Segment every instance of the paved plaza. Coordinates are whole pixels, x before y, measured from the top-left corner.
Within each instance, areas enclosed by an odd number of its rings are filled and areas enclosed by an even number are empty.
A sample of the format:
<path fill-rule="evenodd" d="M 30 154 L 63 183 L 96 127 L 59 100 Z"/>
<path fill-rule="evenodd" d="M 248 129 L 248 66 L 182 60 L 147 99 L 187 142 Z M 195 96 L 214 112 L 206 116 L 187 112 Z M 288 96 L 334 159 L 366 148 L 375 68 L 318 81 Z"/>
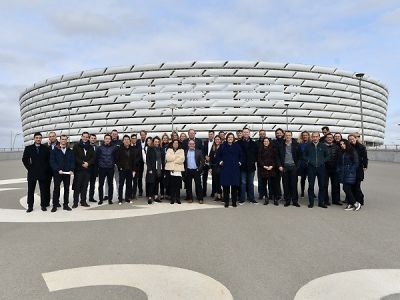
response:
<path fill-rule="evenodd" d="M 113 205 L 93 205 L 89 209 L 79 208 L 70 212 L 59 210 L 55 213 L 41 211 L 37 205 L 31 214 L 25 214 L 26 173 L 20 161 L 0 161 L 0 299 L 237 299 L 242 300 L 295 299 L 400 299 L 400 223 L 399 186 L 400 164 L 377 162 L 370 162 L 363 185 L 366 204 L 359 212 L 345 212 L 342 207 L 334 206 L 324 209 L 316 207 L 310 209 L 306 206 L 307 198 L 301 198 L 301 208 L 245 204 L 236 208 L 227 208 L 207 197 L 204 205 L 196 204 L 171 205 L 166 202 L 148 206 L 142 198 L 132 204 L 117 205 L 115 195 Z"/>

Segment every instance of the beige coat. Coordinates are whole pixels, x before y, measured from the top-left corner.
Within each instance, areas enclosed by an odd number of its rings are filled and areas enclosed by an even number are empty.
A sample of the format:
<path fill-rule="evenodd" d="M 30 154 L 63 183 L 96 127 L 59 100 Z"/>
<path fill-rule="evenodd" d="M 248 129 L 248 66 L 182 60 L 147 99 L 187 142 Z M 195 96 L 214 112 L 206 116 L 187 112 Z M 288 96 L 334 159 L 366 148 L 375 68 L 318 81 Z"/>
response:
<path fill-rule="evenodd" d="M 182 149 L 178 149 L 175 153 L 173 149 L 168 149 L 166 153 L 166 158 L 165 170 L 174 171 L 184 171 L 184 163 L 185 159 L 184 150 Z"/>

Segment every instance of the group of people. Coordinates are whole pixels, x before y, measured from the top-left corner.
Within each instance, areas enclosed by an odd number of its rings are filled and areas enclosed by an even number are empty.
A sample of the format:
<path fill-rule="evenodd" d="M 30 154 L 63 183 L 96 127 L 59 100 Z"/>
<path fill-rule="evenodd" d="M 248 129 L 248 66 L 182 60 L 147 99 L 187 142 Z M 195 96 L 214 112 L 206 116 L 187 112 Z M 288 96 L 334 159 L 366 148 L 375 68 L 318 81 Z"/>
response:
<path fill-rule="evenodd" d="M 33 210 L 35 186 L 39 182 L 41 207 L 44 212 L 50 206 L 51 196 L 51 184 L 53 180 L 52 212 L 56 212 L 59 207 L 70 212 L 69 195 L 72 175 L 73 208 L 80 206 L 89 207 L 88 202 L 97 202 L 100 206 L 105 201 L 113 205 L 114 183 L 115 178 L 119 204 L 125 202 L 132 203 L 136 198 L 145 195 L 149 204 L 166 200 L 173 204 L 181 204 L 181 190 L 183 186 L 186 192 L 185 200 L 192 204 L 194 197 L 192 188 L 194 180 L 196 200 L 202 205 L 207 194 L 208 177 L 211 177 L 211 196 L 216 201 L 223 201 L 225 207 L 241 205 L 247 201 L 255 204 L 254 178 L 256 173 L 258 178 L 258 200 L 262 200 L 266 206 L 271 201 L 277 206 L 282 198 L 286 207 L 290 205 L 299 207 L 298 177 L 300 177 L 300 197 L 304 197 L 306 179 L 308 183 L 308 207 L 312 208 L 317 198 L 319 207 L 326 208 L 332 204 L 341 205 L 340 184 L 342 184 L 345 195 L 346 210 L 359 210 L 364 203 L 364 197 L 361 186 L 368 163 L 366 147 L 360 143 L 358 134 L 350 134 L 347 139 L 343 139 L 340 133 L 331 133 L 328 127 L 322 127 L 322 135 L 318 132 L 302 132 L 297 140 L 293 138 L 291 130 L 275 129 L 275 139 L 267 138 L 265 130 L 261 129 L 258 133 L 258 140 L 252 140 L 250 128 L 227 133 L 220 131 L 217 135 L 212 129 L 208 133 L 208 138 L 204 141 L 196 137 L 196 130 L 190 129 L 187 134 L 174 132 L 153 137 L 148 136 L 144 129 L 139 134 L 125 135 L 120 139 L 117 129 L 105 135 L 100 145 L 95 134 L 82 133 L 80 141 L 70 148 L 67 135 L 61 135 L 59 140 L 55 132 L 49 132 L 47 144 L 42 144 L 42 134 L 38 132 L 34 134 L 34 144 L 25 147 L 22 161 L 28 172 L 28 213 Z M 98 201 L 94 199 L 95 185 L 98 178 Z M 61 183 L 64 189 L 63 205 L 60 204 Z M 315 182 L 318 182 L 318 196 L 314 192 Z"/>

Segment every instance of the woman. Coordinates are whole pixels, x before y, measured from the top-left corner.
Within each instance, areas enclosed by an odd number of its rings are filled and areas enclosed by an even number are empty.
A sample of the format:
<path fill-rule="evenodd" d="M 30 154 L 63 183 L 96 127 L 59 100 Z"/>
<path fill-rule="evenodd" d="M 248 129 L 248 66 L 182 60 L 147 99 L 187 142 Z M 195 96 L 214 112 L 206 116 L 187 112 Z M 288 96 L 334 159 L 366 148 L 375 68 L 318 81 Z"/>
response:
<path fill-rule="evenodd" d="M 149 148 L 152 147 L 152 137 L 147 137 L 145 141 L 145 145 L 142 149 L 142 157 L 144 166 L 143 171 L 143 175 L 145 179 L 145 185 L 146 189 L 145 194 L 146 192 L 146 197 L 149 197 L 149 190 L 150 192 L 149 186 L 146 180 L 147 168 L 146 160 L 147 154 Z"/>
<path fill-rule="evenodd" d="M 368 166 L 368 159 L 366 147 L 362 144 L 360 143 L 358 139 L 359 135 L 357 134 L 351 134 L 347 137 L 350 143 L 357 153 L 358 154 L 359 164 L 357 170 L 357 175 L 356 182 L 353 188 L 353 192 L 356 198 L 356 201 L 360 203 L 362 205 L 364 205 L 364 195 L 361 189 L 361 182 L 364 180 L 365 172 Z"/>
<path fill-rule="evenodd" d="M 161 198 L 159 199 L 163 200 L 165 196 L 166 199 L 170 198 L 169 197 L 169 193 L 167 177 L 167 173 L 163 167 L 162 176 L 162 178 L 160 184 L 160 190 Z M 167 133 L 165 133 L 162 135 L 161 142 L 162 153 L 164 157 L 164 159 L 169 146 L 169 137 Z"/>
<path fill-rule="evenodd" d="M 174 140 L 170 145 L 169 149 L 167 151 L 165 161 L 166 159 L 165 169 L 168 174 L 167 179 L 168 177 L 168 185 L 170 193 L 170 204 L 175 204 L 173 203 L 181 204 L 180 197 L 180 190 L 182 186 L 182 171 L 184 171 L 184 166 L 185 156 L 184 151 L 181 146 L 181 144 L 178 140 Z"/>
<path fill-rule="evenodd" d="M 181 143 L 185 140 L 187 139 L 187 135 L 186 134 L 182 132 L 180 135 L 180 141 Z"/>
<path fill-rule="evenodd" d="M 217 161 L 220 168 L 220 181 L 223 188 L 223 196 L 226 208 L 229 207 L 229 200 L 231 195 L 232 201 L 232 206 L 235 207 L 237 206 L 236 201 L 237 203 L 238 190 L 240 183 L 240 167 L 242 163 L 242 153 L 241 148 L 239 144 L 234 142 L 235 139 L 233 133 L 228 133 L 225 143 L 222 144 L 217 152 Z"/>
<path fill-rule="evenodd" d="M 274 205 L 278 205 L 278 196 L 275 177 L 278 171 L 279 173 L 278 166 L 280 165 L 278 152 L 272 145 L 272 144 L 268 138 L 264 138 L 258 154 L 258 162 L 260 169 L 260 177 L 264 179 L 263 181 L 266 185 L 265 190 L 267 190 L 268 185 L 269 195 L 274 200 Z M 264 205 L 269 205 L 269 200 L 266 195 Z"/>
<path fill-rule="evenodd" d="M 343 139 L 341 133 L 335 133 L 334 136 L 334 141 L 339 147 L 340 145 L 340 141 Z"/>
<path fill-rule="evenodd" d="M 152 204 L 154 200 L 154 202 L 162 202 L 158 197 L 159 190 L 159 186 L 162 176 L 162 171 L 164 164 L 165 160 L 165 156 L 162 155 L 162 151 L 160 146 L 161 140 L 157 135 L 153 140 L 153 144 L 150 148 L 149 146 L 146 156 L 147 173 L 146 174 L 146 184 L 148 184 L 149 189 L 148 200 L 148 204 Z"/>
<path fill-rule="evenodd" d="M 353 148 L 347 140 L 341 140 L 340 142 L 341 152 L 339 156 L 337 168 L 338 181 L 343 184 L 343 191 L 345 192 L 348 204 L 345 210 L 353 210 L 357 211 L 361 208 L 361 204 L 357 201 L 353 192 L 353 189 L 356 182 L 358 164 L 359 164 L 357 152 Z"/>
<path fill-rule="evenodd" d="M 174 130 L 171 134 L 171 142 L 176 140 L 179 141 L 180 141 L 180 139 L 178 133 L 175 131 Z"/>
<path fill-rule="evenodd" d="M 218 135 L 214 138 L 214 142 L 210 151 L 209 158 L 210 156 L 210 166 L 209 173 L 211 173 L 212 177 L 212 184 L 213 188 L 216 192 L 216 196 L 215 201 L 222 201 L 222 190 L 220 180 L 220 167 L 217 161 L 217 153 L 221 145 L 221 139 Z"/>
<path fill-rule="evenodd" d="M 300 180 L 301 190 L 301 195 L 300 195 L 303 199 L 304 195 L 306 178 L 307 178 L 308 170 L 306 161 L 303 159 L 304 153 L 306 146 L 310 141 L 310 135 L 308 131 L 302 131 L 300 135 L 298 142 L 301 153 L 300 163 L 299 165 L 298 172 L 298 176 L 302 177 L 301 178 Z"/>

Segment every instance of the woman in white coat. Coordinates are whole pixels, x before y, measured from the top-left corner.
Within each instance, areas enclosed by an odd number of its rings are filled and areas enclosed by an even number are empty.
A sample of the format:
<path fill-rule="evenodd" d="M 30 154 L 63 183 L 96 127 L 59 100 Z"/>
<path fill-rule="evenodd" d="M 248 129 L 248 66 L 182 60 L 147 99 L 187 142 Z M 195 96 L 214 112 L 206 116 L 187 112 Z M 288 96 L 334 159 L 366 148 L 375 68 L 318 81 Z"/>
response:
<path fill-rule="evenodd" d="M 180 190 L 182 186 L 182 171 L 184 171 L 184 167 L 185 155 L 180 142 L 177 140 L 173 140 L 170 144 L 169 148 L 166 153 L 166 160 L 165 169 L 168 174 L 167 175 L 169 179 L 168 181 L 170 193 L 171 193 L 171 197 L 170 204 L 176 203 L 181 204 L 180 197 Z"/>

